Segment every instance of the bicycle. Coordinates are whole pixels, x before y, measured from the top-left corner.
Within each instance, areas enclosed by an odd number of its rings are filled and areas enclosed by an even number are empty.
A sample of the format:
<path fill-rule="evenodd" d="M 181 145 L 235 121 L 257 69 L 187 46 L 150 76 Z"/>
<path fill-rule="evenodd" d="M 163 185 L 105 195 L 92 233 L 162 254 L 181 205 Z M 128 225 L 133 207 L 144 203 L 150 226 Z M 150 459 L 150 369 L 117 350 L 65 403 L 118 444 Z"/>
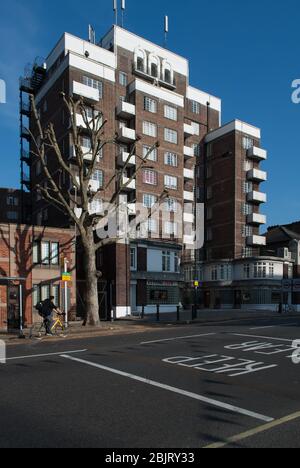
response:
<path fill-rule="evenodd" d="M 62 313 L 56 313 L 56 317 L 53 321 L 53 323 L 51 327 L 51 333 L 55 336 L 59 336 L 59 335 L 63 337 L 65 336 L 67 330 L 65 326 L 64 321 L 66 314 Z M 46 327 L 44 321 L 40 324 L 39 330 L 38 328 L 37 332 L 37 336 L 40 338 L 44 335 L 46 334 Z M 33 338 L 35 325 L 33 326 L 31 330 L 30 337 L 31 338 Z M 61 330 L 59 334 L 59 329 Z M 64 335 L 61 334 L 63 333 Z"/>

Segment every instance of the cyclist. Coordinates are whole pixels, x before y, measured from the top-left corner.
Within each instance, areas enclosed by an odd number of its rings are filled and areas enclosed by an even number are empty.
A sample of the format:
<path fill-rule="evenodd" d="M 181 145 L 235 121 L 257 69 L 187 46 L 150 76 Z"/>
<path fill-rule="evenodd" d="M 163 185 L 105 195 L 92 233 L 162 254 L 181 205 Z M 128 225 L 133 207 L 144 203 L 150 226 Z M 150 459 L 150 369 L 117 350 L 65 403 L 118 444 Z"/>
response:
<path fill-rule="evenodd" d="M 53 311 L 55 310 L 58 315 L 63 315 L 59 308 L 56 306 L 54 302 L 55 298 L 56 297 L 52 296 L 49 298 L 42 302 L 42 312 L 44 320 L 44 323 L 46 331 L 46 336 L 53 336 L 52 330 L 53 316 Z"/>

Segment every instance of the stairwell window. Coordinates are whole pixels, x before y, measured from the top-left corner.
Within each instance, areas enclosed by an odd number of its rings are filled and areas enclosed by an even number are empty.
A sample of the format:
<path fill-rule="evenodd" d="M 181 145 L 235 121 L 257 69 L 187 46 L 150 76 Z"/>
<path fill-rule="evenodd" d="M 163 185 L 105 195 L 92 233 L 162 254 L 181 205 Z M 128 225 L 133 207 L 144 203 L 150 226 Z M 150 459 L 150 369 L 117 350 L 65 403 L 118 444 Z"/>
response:
<path fill-rule="evenodd" d="M 243 148 L 243 149 L 247 150 L 253 147 L 254 145 L 254 140 L 252 138 L 248 137 L 243 137 L 243 142 L 242 140 Z"/>
<path fill-rule="evenodd" d="M 172 213 L 176 213 L 178 210 L 178 203 L 177 199 L 173 198 L 168 198 L 165 203 L 164 205 L 164 209 L 168 212 Z"/>
<path fill-rule="evenodd" d="M 165 272 L 171 272 L 171 252 L 167 251 L 163 251 L 162 254 L 162 271 Z"/>
<path fill-rule="evenodd" d="M 137 248 L 135 247 L 131 247 L 130 250 L 130 267 L 131 271 L 136 271 L 137 269 Z"/>
<path fill-rule="evenodd" d="M 164 234 L 168 235 L 177 236 L 178 234 L 178 224 L 174 222 L 166 222 L 164 225 Z"/>
<path fill-rule="evenodd" d="M 83 76 L 83 84 L 90 87 L 98 90 L 100 99 L 104 98 L 103 97 L 103 83 L 101 82 L 102 81 L 96 80 L 87 76 Z"/>
<path fill-rule="evenodd" d="M 192 99 L 191 104 L 192 112 L 195 114 L 200 114 L 200 112 L 201 108 L 200 103 L 197 102 L 193 100 Z"/>
<path fill-rule="evenodd" d="M 143 133 L 148 136 L 156 138 L 157 136 L 157 125 L 153 123 L 145 121 L 144 123 L 143 121 Z"/>
<path fill-rule="evenodd" d="M 194 133 L 195 135 L 200 136 L 200 124 L 196 123 L 197 122 L 192 122 L 191 125 L 193 127 Z"/>
<path fill-rule="evenodd" d="M 164 133 L 165 141 L 171 143 L 178 145 L 178 132 L 174 130 L 167 128 L 166 127 Z"/>
<path fill-rule="evenodd" d="M 120 72 L 119 75 L 119 84 L 122 86 L 126 87 L 128 83 L 128 75 L 126 73 L 122 72 Z"/>

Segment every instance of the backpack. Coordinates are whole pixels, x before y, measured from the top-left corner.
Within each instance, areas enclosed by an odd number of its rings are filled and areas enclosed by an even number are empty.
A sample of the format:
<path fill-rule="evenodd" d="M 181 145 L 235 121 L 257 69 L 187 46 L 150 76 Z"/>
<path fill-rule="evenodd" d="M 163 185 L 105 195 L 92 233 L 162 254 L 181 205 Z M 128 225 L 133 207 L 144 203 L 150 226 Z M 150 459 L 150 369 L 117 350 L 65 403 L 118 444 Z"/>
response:
<path fill-rule="evenodd" d="M 44 303 L 40 302 L 36 304 L 35 308 L 38 312 L 39 315 L 43 318 L 44 318 L 43 309 L 43 304 Z"/>

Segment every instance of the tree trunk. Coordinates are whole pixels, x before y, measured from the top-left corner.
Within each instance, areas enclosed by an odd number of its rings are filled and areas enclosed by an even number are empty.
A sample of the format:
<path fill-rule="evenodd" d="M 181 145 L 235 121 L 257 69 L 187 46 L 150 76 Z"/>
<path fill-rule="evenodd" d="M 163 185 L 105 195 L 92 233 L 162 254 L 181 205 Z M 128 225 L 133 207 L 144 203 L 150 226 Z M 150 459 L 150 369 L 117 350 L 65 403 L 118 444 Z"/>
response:
<path fill-rule="evenodd" d="M 93 231 L 91 235 L 87 234 L 87 239 L 83 240 L 83 258 L 86 284 L 85 285 L 85 322 L 92 326 L 99 326 L 100 324 L 99 308 L 98 287 L 98 281 L 96 265 L 96 255 L 94 245 Z"/>

